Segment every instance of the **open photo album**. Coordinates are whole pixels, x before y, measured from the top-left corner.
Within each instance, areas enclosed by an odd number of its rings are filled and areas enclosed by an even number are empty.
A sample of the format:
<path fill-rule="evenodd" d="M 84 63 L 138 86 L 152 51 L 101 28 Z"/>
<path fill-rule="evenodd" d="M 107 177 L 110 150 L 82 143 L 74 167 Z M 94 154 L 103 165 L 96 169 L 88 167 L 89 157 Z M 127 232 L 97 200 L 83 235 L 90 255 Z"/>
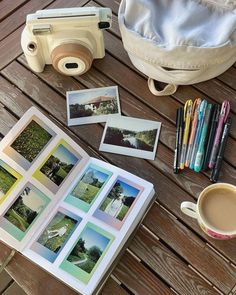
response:
<path fill-rule="evenodd" d="M 2 140 L 0 144 L 0 239 L 13 248 L 80 293 L 86 295 L 98 293 L 112 269 L 117 259 L 130 237 L 142 220 L 148 209 L 154 200 L 154 190 L 152 184 L 124 170 L 103 161 L 91 157 L 63 131 L 38 110 L 32 106 Z"/>

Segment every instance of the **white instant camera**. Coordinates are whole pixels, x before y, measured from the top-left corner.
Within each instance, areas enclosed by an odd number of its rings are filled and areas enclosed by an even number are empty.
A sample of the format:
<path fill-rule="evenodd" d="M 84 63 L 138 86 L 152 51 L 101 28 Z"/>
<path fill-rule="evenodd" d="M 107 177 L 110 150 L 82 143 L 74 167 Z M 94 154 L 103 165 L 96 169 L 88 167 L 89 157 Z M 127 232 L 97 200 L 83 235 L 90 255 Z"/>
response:
<path fill-rule="evenodd" d="M 91 66 L 93 59 L 103 58 L 105 53 L 103 34 L 102 30 L 111 27 L 112 13 L 110 8 L 83 7 L 81 8 L 70 8 L 60 9 L 42 10 L 38 11 L 34 14 L 27 15 L 26 24 L 21 37 L 21 45 L 29 65 L 32 70 L 36 72 L 42 72 L 46 64 L 52 64 L 57 71 L 63 74 L 71 76 L 80 75 L 87 71 Z"/>

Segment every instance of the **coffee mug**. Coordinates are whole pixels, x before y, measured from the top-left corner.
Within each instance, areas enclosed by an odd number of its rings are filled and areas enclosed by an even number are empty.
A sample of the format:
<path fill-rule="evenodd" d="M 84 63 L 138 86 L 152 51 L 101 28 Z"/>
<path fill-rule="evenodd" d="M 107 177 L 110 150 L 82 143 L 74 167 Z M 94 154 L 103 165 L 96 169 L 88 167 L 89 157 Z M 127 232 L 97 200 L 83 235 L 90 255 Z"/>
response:
<path fill-rule="evenodd" d="M 209 186 L 204 189 L 200 194 L 198 199 L 197 204 L 190 202 L 181 202 L 181 211 L 187 215 L 196 219 L 197 219 L 200 226 L 203 231 L 209 236 L 216 239 L 225 240 L 230 239 L 236 237 L 236 186 L 230 184 L 224 183 L 217 183 Z"/>

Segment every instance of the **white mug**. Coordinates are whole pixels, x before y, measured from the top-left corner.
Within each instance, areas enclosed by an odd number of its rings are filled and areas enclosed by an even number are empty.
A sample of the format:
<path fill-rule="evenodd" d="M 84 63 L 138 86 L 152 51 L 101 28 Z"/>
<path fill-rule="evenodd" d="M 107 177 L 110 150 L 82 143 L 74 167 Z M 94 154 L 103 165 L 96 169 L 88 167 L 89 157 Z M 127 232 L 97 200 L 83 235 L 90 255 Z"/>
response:
<path fill-rule="evenodd" d="M 193 218 L 197 219 L 198 222 L 201 228 L 207 235 L 216 239 L 225 240 L 230 239 L 236 237 L 236 228 L 232 231 L 223 231 L 214 227 L 214 228 L 205 220 L 201 213 L 200 208 L 200 204 L 202 204 L 202 200 L 207 197 L 207 193 L 214 188 L 215 189 L 219 188 L 220 189 L 224 188 L 232 190 L 234 197 L 234 192 L 235 194 L 235 203 L 236 201 L 236 186 L 230 184 L 224 183 L 217 183 L 209 186 L 204 189 L 200 194 L 198 199 L 197 204 L 190 202 L 182 202 L 181 205 L 181 211 L 187 215 Z M 236 211 L 235 213 L 235 219 L 236 217 Z"/>

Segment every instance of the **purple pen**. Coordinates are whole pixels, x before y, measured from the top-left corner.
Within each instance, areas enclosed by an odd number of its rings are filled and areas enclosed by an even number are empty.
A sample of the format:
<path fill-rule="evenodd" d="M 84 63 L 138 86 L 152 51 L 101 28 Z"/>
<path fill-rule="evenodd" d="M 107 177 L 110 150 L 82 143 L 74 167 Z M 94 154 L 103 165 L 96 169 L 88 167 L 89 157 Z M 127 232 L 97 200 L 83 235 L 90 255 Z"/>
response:
<path fill-rule="evenodd" d="M 212 169 L 214 168 L 216 161 L 217 154 L 218 152 L 221 135 L 222 135 L 223 125 L 226 121 L 228 117 L 230 110 L 230 104 L 227 100 L 222 103 L 221 111 L 220 112 L 219 119 L 213 145 L 209 162 L 209 168 Z"/>

